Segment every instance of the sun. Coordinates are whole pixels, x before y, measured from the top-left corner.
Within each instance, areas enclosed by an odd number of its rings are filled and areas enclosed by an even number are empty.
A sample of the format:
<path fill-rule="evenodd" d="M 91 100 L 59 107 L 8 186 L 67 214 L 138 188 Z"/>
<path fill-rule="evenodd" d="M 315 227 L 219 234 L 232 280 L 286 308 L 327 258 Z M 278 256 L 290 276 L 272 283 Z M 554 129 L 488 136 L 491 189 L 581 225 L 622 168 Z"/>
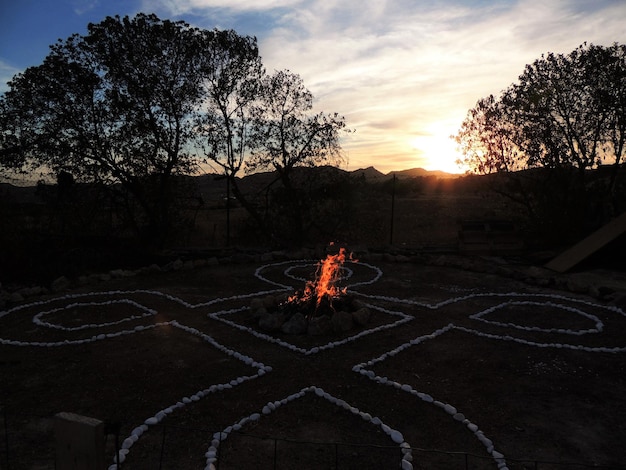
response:
<path fill-rule="evenodd" d="M 457 150 L 457 144 L 449 137 L 456 132 L 456 129 L 441 125 L 434 125 L 421 135 L 411 138 L 410 144 L 413 149 L 417 150 L 420 156 L 421 165 L 424 169 L 432 171 L 437 170 L 452 173 L 464 173 L 467 169 L 463 165 L 459 166 L 456 161 L 463 157 Z"/>

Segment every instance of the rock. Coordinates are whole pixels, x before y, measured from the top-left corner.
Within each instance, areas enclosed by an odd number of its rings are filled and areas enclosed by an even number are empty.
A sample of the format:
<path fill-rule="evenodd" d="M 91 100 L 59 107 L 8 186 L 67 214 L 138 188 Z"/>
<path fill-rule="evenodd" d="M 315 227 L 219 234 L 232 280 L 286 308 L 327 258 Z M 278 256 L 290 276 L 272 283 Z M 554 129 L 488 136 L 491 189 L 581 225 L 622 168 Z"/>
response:
<path fill-rule="evenodd" d="M 193 261 L 194 268 L 198 268 L 205 267 L 207 264 L 207 260 L 205 259 L 197 259 Z"/>
<path fill-rule="evenodd" d="M 353 328 L 353 323 L 352 314 L 344 311 L 338 311 L 332 315 L 331 320 L 333 331 L 338 332 L 344 332 L 348 331 Z"/>
<path fill-rule="evenodd" d="M 273 314 L 269 313 L 259 318 L 259 327 L 263 330 L 270 332 L 279 330 L 284 322 L 284 318 L 282 314 L 277 313 Z"/>
<path fill-rule="evenodd" d="M 66 289 L 70 287 L 70 282 L 68 278 L 64 276 L 61 276 L 54 280 L 51 284 L 51 290 L 54 292 L 58 292 Z"/>
<path fill-rule="evenodd" d="M 364 326 L 368 324 L 370 320 L 371 314 L 370 308 L 363 307 L 358 310 L 352 313 L 352 318 L 356 324 L 360 326 Z"/>
<path fill-rule="evenodd" d="M 18 303 L 24 301 L 24 299 L 23 295 L 18 292 L 12 292 L 14 293 L 9 294 L 9 301 L 13 303 Z"/>
<path fill-rule="evenodd" d="M 576 293 L 580 293 L 584 294 L 588 292 L 588 289 L 586 285 L 585 285 L 581 282 L 577 280 L 573 279 L 569 278 L 571 279 L 568 279 L 566 284 L 567 288 L 570 292 Z"/>
<path fill-rule="evenodd" d="M 307 323 L 306 318 L 302 314 L 298 312 L 293 315 L 289 320 L 282 325 L 281 330 L 283 333 L 296 335 L 305 333 L 307 330 Z"/>
<path fill-rule="evenodd" d="M 231 259 L 234 264 L 245 264 L 249 263 L 254 262 L 254 258 L 252 255 L 244 253 L 236 253 L 232 255 Z"/>
<path fill-rule="evenodd" d="M 307 331 L 309 335 L 315 336 L 328 334 L 332 331 L 333 327 L 330 317 L 326 315 L 323 315 L 312 318 L 309 322 Z"/>
<path fill-rule="evenodd" d="M 395 262 L 396 260 L 396 256 L 390 253 L 385 253 L 383 257 L 385 262 Z"/>
<path fill-rule="evenodd" d="M 263 300 L 258 298 L 253 298 L 250 302 L 250 310 L 253 312 L 258 310 L 262 308 L 265 308 Z"/>
<path fill-rule="evenodd" d="M 256 309 L 251 309 L 252 315 L 253 318 L 257 320 L 269 314 L 268 310 L 264 307 L 262 306 Z"/>
<path fill-rule="evenodd" d="M 616 292 L 611 295 L 611 298 L 610 303 L 615 306 L 622 309 L 622 310 L 626 310 L 626 292 Z"/>
<path fill-rule="evenodd" d="M 182 269 L 185 270 L 193 270 L 194 268 L 194 264 L 193 260 L 188 260 L 183 263 Z"/>
<path fill-rule="evenodd" d="M 169 271 L 177 271 L 182 269 L 184 265 L 183 261 L 180 259 L 176 259 L 176 260 L 167 264 L 164 268 L 164 270 Z"/>

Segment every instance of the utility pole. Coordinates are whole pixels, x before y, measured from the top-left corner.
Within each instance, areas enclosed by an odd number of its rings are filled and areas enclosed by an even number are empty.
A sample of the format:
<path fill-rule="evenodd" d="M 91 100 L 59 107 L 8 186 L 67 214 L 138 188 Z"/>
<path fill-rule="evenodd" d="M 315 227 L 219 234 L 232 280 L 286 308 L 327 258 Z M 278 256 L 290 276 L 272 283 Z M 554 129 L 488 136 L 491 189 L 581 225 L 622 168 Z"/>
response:
<path fill-rule="evenodd" d="M 390 232 L 390 245 L 393 245 L 394 221 L 395 203 L 395 196 L 396 180 L 396 176 L 395 172 L 393 176 L 392 187 L 391 209 Z"/>
<path fill-rule="evenodd" d="M 230 177 L 226 174 L 214 176 L 214 180 L 217 181 L 224 179 L 226 179 L 226 198 L 225 202 L 226 212 L 226 243 L 227 248 L 230 244 L 230 210 L 231 206 L 230 201 Z"/>

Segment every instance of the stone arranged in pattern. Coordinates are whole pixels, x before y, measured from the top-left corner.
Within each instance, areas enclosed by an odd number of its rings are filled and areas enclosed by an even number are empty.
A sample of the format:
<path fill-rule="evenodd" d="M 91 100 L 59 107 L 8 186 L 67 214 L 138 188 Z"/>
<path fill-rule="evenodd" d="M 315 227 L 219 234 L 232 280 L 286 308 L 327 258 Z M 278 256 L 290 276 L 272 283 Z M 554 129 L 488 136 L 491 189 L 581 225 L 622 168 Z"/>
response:
<path fill-rule="evenodd" d="M 497 304 L 467 317 L 481 324 L 491 324 L 511 330 L 510 335 L 499 335 L 457 325 L 452 323 L 429 334 L 416 337 L 374 358 L 353 366 L 351 370 L 379 384 L 396 388 L 440 409 L 444 415 L 467 428 L 484 447 L 499 469 L 507 469 L 504 455 L 496 449 L 494 442 L 481 429 L 453 404 L 443 402 L 406 384 L 376 374 L 371 367 L 407 349 L 438 338 L 450 331 L 457 330 L 480 337 L 520 343 L 531 347 L 569 349 L 591 352 L 619 353 L 626 352 L 626 346 L 606 346 L 592 347 L 579 344 L 539 342 L 513 336 L 516 331 L 566 334 L 578 338 L 588 334 L 602 334 L 604 326 L 599 317 L 585 311 L 586 306 L 601 309 L 608 313 L 626 317 L 620 308 L 595 304 L 587 301 L 554 294 L 502 293 L 483 293 L 477 292 L 431 304 L 412 300 L 366 294 L 355 289 L 375 283 L 383 274 L 378 267 L 360 263 L 373 272 L 370 280 L 349 284 L 349 292 L 364 299 L 363 308 L 388 316 L 391 321 L 375 328 L 364 329 L 353 335 L 308 349 L 299 347 L 282 338 L 244 326 L 228 318 L 235 313 L 245 311 L 250 307 L 218 310 L 208 316 L 261 339 L 304 355 L 316 354 L 324 350 L 345 346 L 354 341 L 387 329 L 401 327 L 415 318 L 411 315 L 384 307 L 374 302 L 437 310 L 446 306 L 477 298 L 497 300 Z M 289 261 L 261 266 L 255 272 L 256 277 L 274 286 L 271 290 L 215 299 L 203 303 L 191 304 L 177 297 L 157 291 L 146 290 L 95 292 L 84 294 L 72 294 L 18 306 L 0 313 L 0 320 L 7 315 L 18 315 L 26 309 L 41 308 L 32 318 L 38 326 L 75 335 L 87 333 L 83 338 L 58 341 L 30 341 L 1 337 L 0 344 L 21 347 L 59 347 L 76 344 L 86 344 L 122 336 L 131 336 L 153 328 L 172 327 L 198 337 L 226 355 L 252 368 L 253 373 L 233 378 L 229 382 L 212 384 L 154 413 L 133 429 L 130 435 L 125 439 L 109 470 L 116 470 L 125 460 L 131 449 L 150 428 L 160 423 L 179 409 L 193 404 L 218 391 L 228 390 L 272 372 L 272 366 L 264 364 L 218 342 L 208 334 L 175 320 L 164 322 L 154 322 L 156 311 L 143 304 L 129 298 L 137 294 L 158 296 L 177 303 L 186 308 L 193 309 L 234 301 L 246 301 L 271 296 L 278 297 L 290 291 L 290 286 L 268 279 L 265 274 L 266 269 L 284 267 L 284 277 L 300 280 L 293 274 L 296 269 L 313 263 L 308 261 Z M 400 466 L 406 470 L 413 468 L 410 444 L 405 441 L 401 430 L 394 429 L 366 411 L 360 410 L 313 385 L 279 400 L 269 402 L 260 410 L 217 433 L 205 454 L 207 470 L 215 468 L 219 455 L 219 443 L 248 424 L 270 415 L 276 408 L 313 393 L 344 409 L 361 417 L 367 423 L 380 427 L 400 449 L 402 455 Z M 492 313 L 516 306 L 542 306 L 561 310 L 585 319 L 594 325 L 590 328 L 544 328 L 488 319 Z M 77 326 L 65 326 L 48 320 L 51 315 L 93 307 L 113 309 L 121 305 L 129 307 L 137 312 L 118 320 L 99 323 L 87 323 Z M 96 334 L 87 331 L 118 326 L 120 330 Z M 80 301 L 93 296 L 112 298 L 107 301 Z M 153 322 L 129 328 L 123 327 L 127 322 Z M 48 304 L 64 302 L 65 306 L 45 309 Z M 345 279 L 351 279 L 353 272 L 346 267 Z M 565 303 L 578 305 L 573 307 Z"/>

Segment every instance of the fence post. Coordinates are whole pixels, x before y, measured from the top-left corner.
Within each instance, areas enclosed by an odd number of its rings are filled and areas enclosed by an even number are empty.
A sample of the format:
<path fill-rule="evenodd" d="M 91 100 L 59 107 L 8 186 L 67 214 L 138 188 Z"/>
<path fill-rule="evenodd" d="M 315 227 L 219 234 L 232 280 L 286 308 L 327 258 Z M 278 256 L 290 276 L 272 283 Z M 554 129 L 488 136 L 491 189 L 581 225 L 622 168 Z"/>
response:
<path fill-rule="evenodd" d="M 164 453 L 165 441 L 166 430 L 166 426 L 162 425 L 162 438 L 160 454 L 159 463 L 159 469 L 163 468 L 162 467 Z"/>
<path fill-rule="evenodd" d="M 82 416 L 72 413 L 62 412 L 55 415 L 56 461 L 56 470 L 100 470 L 105 468 L 104 453 L 104 422 L 96 419 Z"/>
<path fill-rule="evenodd" d="M 278 439 L 274 438 L 274 456 L 273 469 L 276 470 L 277 466 L 277 440 Z"/>
<path fill-rule="evenodd" d="M 8 425 L 8 416 L 7 409 L 6 405 L 0 405 L 2 408 L 3 427 L 4 433 L 4 445 L 5 449 L 4 450 L 6 465 L 6 469 L 9 470 L 10 466 L 9 461 L 10 461 L 9 456 L 9 448 Z"/>

